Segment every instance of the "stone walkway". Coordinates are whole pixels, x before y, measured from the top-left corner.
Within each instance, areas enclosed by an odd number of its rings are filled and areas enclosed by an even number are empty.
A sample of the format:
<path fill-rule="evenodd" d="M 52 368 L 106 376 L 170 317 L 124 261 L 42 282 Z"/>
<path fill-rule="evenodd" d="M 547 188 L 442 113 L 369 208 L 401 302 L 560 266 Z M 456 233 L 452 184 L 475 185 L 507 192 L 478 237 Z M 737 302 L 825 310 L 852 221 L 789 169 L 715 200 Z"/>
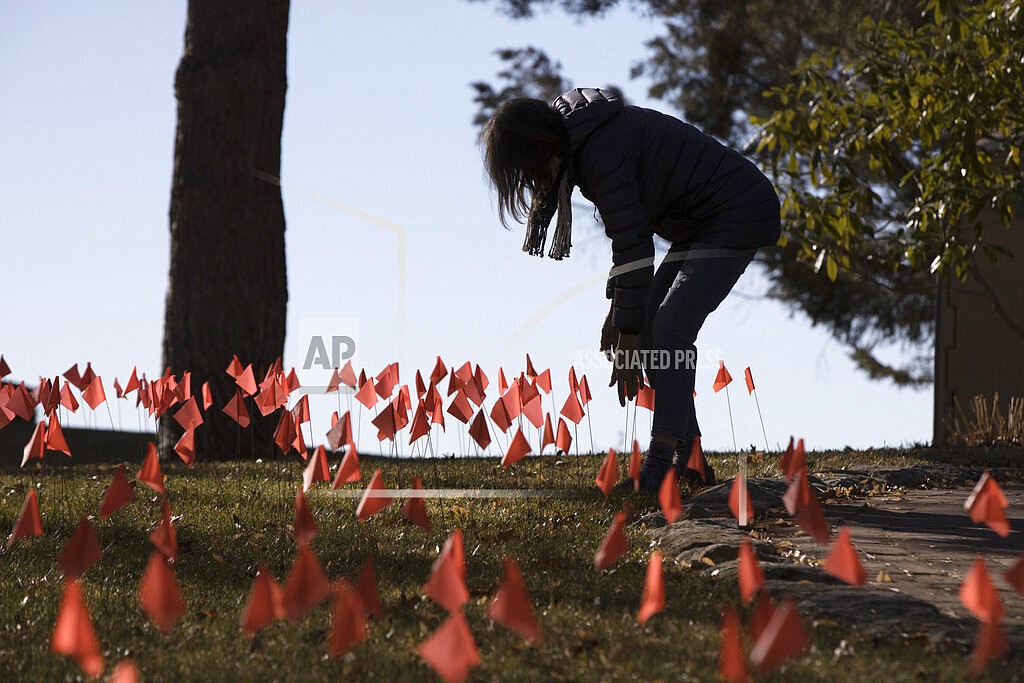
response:
<path fill-rule="evenodd" d="M 746 537 L 728 513 L 727 501 L 729 482 L 705 491 L 686 501 L 687 518 L 667 527 L 659 513 L 642 519 L 659 545 L 681 563 L 735 581 L 738 540 L 744 536 L 753 543 L 767 579 L 766 588 L 777 598 L 793 593 L 804 617 L 815 622 L 834 624 L 866 638 L 894 638 L 969 646 L 973 643 L 977 624 L 958 600 L 960 587 L 976 556 L 981 555 L 1004 603 L 1006 634 L 1018 652 L 1024 650 L 1024 600 L 1002 576 L 1024 553 L 1024 483 L 1019 470 L 993 470 L 1008 500 L 1011 532 L 1005 540 L 983 525 L 972 523 L 962 507 L 981 471 L 948 466 L 828 473 L 810 477 L 834 532 L 841 526 L 848 527 L 868 575 L 868 584 L 859 588 L 844 585 L 819 568 L 829 551 L 798 529 L 785 512 L 780 499 L 786 485 L 780 479 L 754 479 L 748 483 L 757 518 Z"/>

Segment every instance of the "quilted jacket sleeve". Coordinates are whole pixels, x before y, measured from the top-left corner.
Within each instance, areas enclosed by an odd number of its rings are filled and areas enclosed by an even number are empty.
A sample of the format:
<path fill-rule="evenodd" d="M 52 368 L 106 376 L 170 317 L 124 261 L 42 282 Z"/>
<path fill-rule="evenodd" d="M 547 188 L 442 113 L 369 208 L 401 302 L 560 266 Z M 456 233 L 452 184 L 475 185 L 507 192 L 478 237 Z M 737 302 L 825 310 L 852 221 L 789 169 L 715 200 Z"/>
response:
<path fill-rule="evenodd" d="M 612 245 L 613 269 L 626 271 L 609 278 L 605 293 L 612 301 L 612 325 L 621 331 L 635 333 L 642 327 L 648 289 L 652 278 L 654 250 L 653 239 L 642 197 L 638 163 L 633 145 L 597 144 L 593 141 L 587 145 L 580 156 L 579 172 L 586 195 L 597 207 Z"/>

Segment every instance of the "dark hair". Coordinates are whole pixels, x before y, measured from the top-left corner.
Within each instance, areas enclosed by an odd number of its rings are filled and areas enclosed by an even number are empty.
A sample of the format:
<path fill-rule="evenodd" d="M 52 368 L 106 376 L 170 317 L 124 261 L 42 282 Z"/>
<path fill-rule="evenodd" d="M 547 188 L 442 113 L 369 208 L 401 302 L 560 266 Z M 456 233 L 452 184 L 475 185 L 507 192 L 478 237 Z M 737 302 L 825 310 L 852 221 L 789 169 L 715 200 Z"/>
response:
<path fill-rule="evenodd" d="M 506 227 L 509 214 L 517 222 L 524 222 L 529 213 L 530 201 L 534 195 L 547 189 L 552 180 L 552 160 L 563 155 L 567 147 L 568 137 L 562 117 L 543 100 L 521 97 L 510 99 L 496 107 L 482 133 L 486 169 L 498 195 L 499 218 Z"/>

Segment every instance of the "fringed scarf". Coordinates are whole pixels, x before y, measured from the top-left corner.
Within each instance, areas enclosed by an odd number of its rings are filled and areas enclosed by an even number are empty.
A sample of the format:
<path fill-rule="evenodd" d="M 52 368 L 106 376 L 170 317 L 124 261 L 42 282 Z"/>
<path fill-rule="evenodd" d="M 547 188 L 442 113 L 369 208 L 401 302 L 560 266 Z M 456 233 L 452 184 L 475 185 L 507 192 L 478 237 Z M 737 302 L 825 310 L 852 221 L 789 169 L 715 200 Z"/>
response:
<path fill-rule="evenodd" d="M 554 234 L 548 254 L 551 259 L 559 260 L 570 255 L 572 219 L 571 204 L 572 185 L 569 180 L 568 162 L 554 159 L 551 168 L 553 181 L 548 191 L 533 197 L 528 218 L 523 250 L 531 255 L 543 257 L 548 228 L 556 210 L 558 215 Z"/>

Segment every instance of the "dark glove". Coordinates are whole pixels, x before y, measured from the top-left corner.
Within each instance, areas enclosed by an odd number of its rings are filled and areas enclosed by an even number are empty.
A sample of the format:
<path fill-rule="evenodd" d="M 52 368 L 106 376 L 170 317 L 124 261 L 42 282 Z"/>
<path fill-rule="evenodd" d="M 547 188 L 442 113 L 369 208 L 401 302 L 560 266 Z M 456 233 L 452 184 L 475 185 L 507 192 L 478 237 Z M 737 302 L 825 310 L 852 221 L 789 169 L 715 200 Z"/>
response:
<path fill-rule="evenodd" d="M 602 327 L 600 341 L 600 349 L 610 361 L 614 361 L 614 350 L 618 337 L 618 330 L 612 325 L 612 308 L 610 308 Z"/>
<path fill-rule="evenodd" d="M 627 399 L 631 401 L 635 399 L 642 381 L 642 374 L 643 370 L 639 352 L 639 335 L 620 332 L 616 342 L 612 364 L 612 372 L 609 387 L 616 385 L 621 406 L 625 407 Z"/>

